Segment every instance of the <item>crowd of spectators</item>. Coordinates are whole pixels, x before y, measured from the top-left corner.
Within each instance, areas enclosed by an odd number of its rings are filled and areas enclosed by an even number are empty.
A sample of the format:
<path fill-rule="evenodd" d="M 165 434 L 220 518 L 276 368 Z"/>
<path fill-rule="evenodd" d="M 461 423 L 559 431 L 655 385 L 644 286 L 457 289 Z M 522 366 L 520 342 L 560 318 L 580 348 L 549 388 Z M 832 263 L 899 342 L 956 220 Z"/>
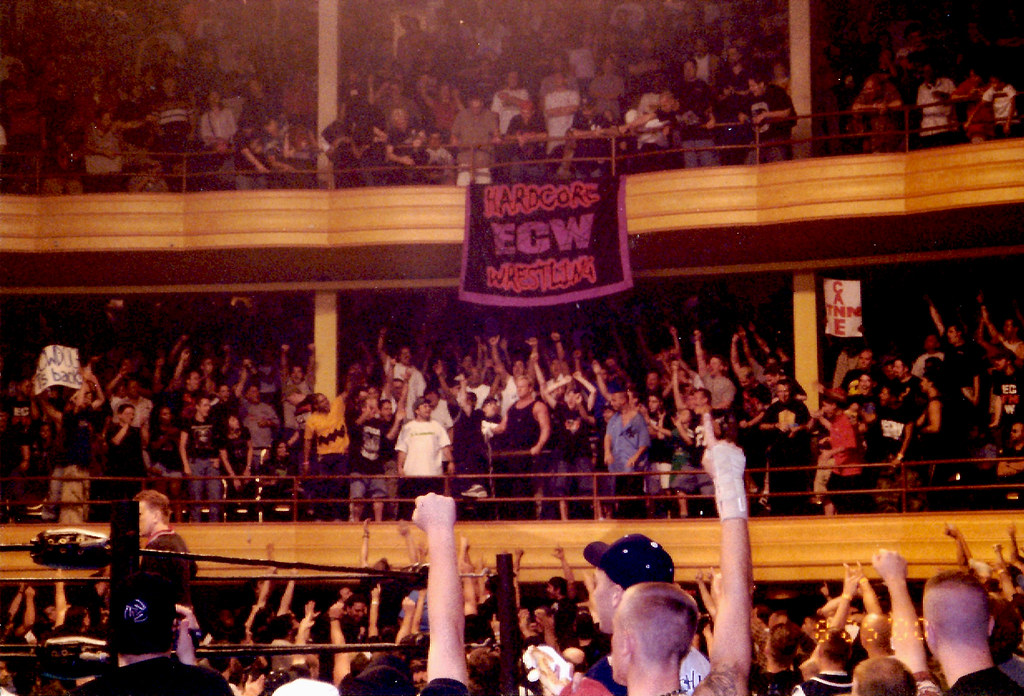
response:
<path fill-rule="evenodd" d="M 884 152 L 987 140 L 1020 134 L 1017 86 L 1024 82 L 1024 31 L 1017 8 L 1011 3 L 995 3 L 983 6 L 972 3 L 882 3 L 869 8 L 832 7 L 832 21 L 820 85 L 824 91 L 816 96 L 820 111 L 854 111 L 852 115 L 832 118 L 822 125 L 823 132 L 851 136 L 842 142 L 828 144 L 831 152 Z M 902 130 L 912 132 L 909 143 L 905 142 Z"/>
<path fill-rule="evenodd" d="M 5 352 L 8 378 L 0 424 L 0 492 L 11 519 L 103 520 L 107 501 L 129 498 L 146 483 L 172 495 L 178 516 L 194 521 L 236 519 L 394 520 L 403 502 L 430 490 L 459 496 L 465 516 L 511 518 L 680 517 L 711 514 L 710 481 L 700 468 L 705 434 L 700 420 L 707 412 L 735 433 L 749 463 L 748 493 L 758 514 L 825 514 L 1013 505 L 1006 492 L 1021 481 L 1019 463 L 1001 460 L 1024 456 L 1024 427 L 1017 409 L 1024 352 L 1019 308 L 1000 297 L 992 314 L 980 295 L 953 315 L 926 301 L 919 304 L 934 329 L 910 340 L 921 348 L 896 350 L 888 340 L 842 342 L 835 365 L 817 384 L 799 384 L 794 378 L 788 338 L 764 330 L 770 314 L 712 299 L 704 305 L 696 297 L 659 321 L 648 307 L 625 335 L 618 315 L 605 324 L 581 326 L 573 318 L 526 326 L 485 318 L 477 327 L 433 324 L 448 308 L 426 321 L 416 335 L 383 327 L 374 337 L 352 327 L 340 390 L 314 383 L 309 327 L 257 344 L 246 343 L 242 328 L 262 314 L 239 305 L 165 349 L 141 342 L 153 306 L 121 308 L 91 323 L 95 338 L 59 334 L 36 319 L 23 335 L 30 340 Z M 33 393 L 34 350 L 58 342 L 81 346 L 83 386 Z M 947 486 L 1006 486 L 950 496 Z M 818 392 L 820 409 L 808 409 L 807 391 Z"/>
<path fill-rule="evenodd" d="M 175 659 L 221 675 L 234 694 L 398 694 L 435 693 L 439 678 L 451 677 L 465 686 L 449 692 L 485 696 L 501 693 L 501 652 L 514 649 L 528 666 L 542 665 L 526 682 L 527 670 L 516 670 L 512 678 L 544 695 L 636 693 L 638 677 L 623 665 L 627 654 L 636 661 L 635 628 L 622 619 L 641 594 L 646 622 L 663 623 L 676 615 L 646 593 L 669 592 L 688 608 L 678 632 L 649 628 L 672 644 L 686 637 L 678 651 L 653 648 L 672 669 L 666 679 L 678 695 L 713 694 L 700 684 L 729 676 L 737 680 L 735 692 L 756 696 L 849 693 L 856 695 L 1023 694 L 1021 584 L 1024 565 L 1013 524 L 1006 544 L 996 544 L 991 557 L 974 557 L 964 535 L 951 523 L 944 528 L 956 551 L 920 592 L 908 579 L 906 560 L 896 551 L 880 549 L 871 558 L 846 564 L 837 587 L 835 577 L 822 578 L 821 590 L 808 586 L 777 595 L 771 583 L 752 590 L 745 512 L 736 518 L 721 494 L 727 483 L 712 465 L 722 521 L 721 569 L 698 570 L 694 578 L 676 580 L 679 568 L 658 541 L 633 533 L 612 543 L 594 542 L 581 551 L 589 566 L 573 568 L 560 545 L 551 550 L 561 569 L 545 583 L 522 583 L 523 549 L 513 550 L 515 624 L 507 634 L 500 624 L 499 591 L 488 559 L 476 553 L 467 537 L 454 534 L 455 502 L 434 496 L 419 499 L 414 519 L 425 535 L 403 521 L 397 526 L 410 568 L 430 567 L 425 591 L 417 580 L 369 577 L 356 583 L 298 582 L 284 575 L 214 592 L 192 580 L 191 600 L 177 599 L 185 640 L 178 640 Z M 108 582 L 58 582 L 10 587 L 0 643 L 38 645 L 56 637 L 68 641 L 106 638 L 112 626 Z M 32 661 L 12 659 L 2 666 L 0 684 L 12 694 L 65 694 L 76 685 Z M 202 634 L 198 646 L 273 646 L 274 655 L 197 658 L 189 629 Z M 407 567 L 402 560 L 381 558 L 371 565 L 371 552 L 378 529 L 367 522 L 362 529 L 361 565 L 372 573 Z M 373 651 L 285 653 L 282 648 L 312 645 L 374 645 Z M 125 643 L 124 652 L 145 659 L 166 659 L 163 637 L 156 653 Z M 118 635 L 151 636 L 142 619 L 113 629 Z M 740 657 L 734 671 L 721 671 L 723 653 Z M 438 666 L 441 651 L 454 668 L 446 672 Z M 566 663 L 567 674 L 551 668 L 558 658 Z M 164 602 L 175 601 L 167 581 Z M 159 577 L 144 576 L 145 581 L 159 587 Z M 138 576 L 124 590 L 137 592 Z M 150 491 L 144 500 L 162 504 Z M 445 592 L 436 591 L 444 573 Z"/>
<path fill-rule="evenodd" d="M 316 160 L 323 153 L 333 162 L 337 186 L 545 179 L 607 175 L 614 153 L 618 172 L 773 161 L 792 157 L 791 135 L 796 119 L 789 93 L 787 6 L 775 0 L 705 3 L 643 2 L 559 3 L 525 13 L 519 3 L 444 2 L 420 12 L 353 4 L 342 28 L 338 120 L 316 133 L 315 9 L 297 2 L 243 8 L 212 2 L 155 2 L 142 9 L 108 1 L 35 4 L 10 19 L 25 31 L 2 58 L 0 120 L 6 135 L 5 190 L 71 194 L 87 190 L 150 191 L 317 187 Z M 817 95 L 818 110 L 850 112 L 813 124 L 816 133 L 842 136 L 819 147 L 830 152 L 884 152 L 1016 135 L 1019 128 L 1016 106 L 1024 28 L 1009 4 L 984 9 L 952 3 L 945 14 L 924 6 L 908 17 L 880 3 L 836 12 L 824 55 L 815 57 L 826 93 Z"/>

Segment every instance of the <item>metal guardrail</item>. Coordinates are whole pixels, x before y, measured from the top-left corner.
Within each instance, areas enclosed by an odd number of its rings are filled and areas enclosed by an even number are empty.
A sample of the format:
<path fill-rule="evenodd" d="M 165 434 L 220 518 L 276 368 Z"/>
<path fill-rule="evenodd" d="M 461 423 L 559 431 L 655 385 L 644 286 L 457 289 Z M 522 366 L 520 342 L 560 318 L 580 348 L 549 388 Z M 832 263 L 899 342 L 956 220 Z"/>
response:
<path fill-rule="evenodd" d="M 752 486 L 747 493 L 754 514 L 806 514 L 829 498 L 844 508 L 843 502 L 869 497 L 883 503 L 884 511 L 906 513 L 930 510 L 989 510 L 997 498 L 1005 508 L 1024 507 L 1024 477 L 1012 477 L 1002 482 L 994 475 L 1000 463 L 1012 463 L 1024 469 L 1024 459 L 960 459 L 857 464 L 867 472 L 885 473 L 885 484 L 835 491 L 815 491 L 811 484 L 818 465 L 747 469 Z M 579 472 L 523 469 L 501 472 L 504 461 L 531 456 L 526 452 L 496 452 L 488 472 L 432 476 L 446 494 L 458 496 L 470 482 L 482 483 L 487 497 L 460 497 L 464 504 L 475 508 L 479 519 L 524 519 L 548 506 L 545 518 L 555 518 L 549 507 L 564 502 L 583 508 L 596 520 L 619 503 L 639 505 L 636 510 L 651 512 L 682 499 L 700 506 L 702 515 L 714 515 L 713 495 L 681 493 L 679 487 L 661 486 L 658 494 L 645 493 L 644 483 L 660 477 L 698 476 L 702 474 L 657 470 L 623 473 L 601 471 Z M 222 520 L 300 522 L 321 519 L 347 519 L 343 507 L 362 504 L 365 517 L 372 503 L 383 503 L 388 509 L 411 501 L 394 493 L 403 478 L 394 474 L 354 474 L 334 476 L 237 477 L 248 496 L 230 495 L 233 487 L 230 477 L 139 478 L 98 476 L 87 479 L 94 488 L 114 484 L 165 489 L 168 482 L 219 480 L 226 497 L 218 499 L 188 497 L 184 490 L 171 503 L 180 521 L 188 508 L 221 508 Z M 0 502 L 0 510 L 6 507 L 10 522 L 43 522 L 48 508 L 55 513 L 60 506 L 70 506 L 91 521 L 102 521 L 115 500 L 98 496 L 79 501 L 49 503 L 44 499 L 29 496 Z M 974 472 L 982 466 L 993 472 L 989 483 L 947 484 L 933 480 L 935 470 Z M 381 479 L 389 493 L 382 497 L 349 497 L 346 491 L 353 480 Z M 0 478 L 0 491 L 10 491 L 12 483 L 27 491 L 48 489 L 51 477 Z M 575 481 L 578 488 L 587 492 L 570 495 L 550 494 L 549 484 L 555 480 Z M 338 496 L 317 497 L 305 492 L 319 481 L 340 487 Z M 784 473 L 791 479 L 786 491 L 771 482 Z M 631 492 L 615 492 L 616 481 L 633 481 Z M 767 477 L 769 483 L 767 491 L 751 482 Z M 81 484 L 84 480 L 78 476 L 56 480 Z M 332 506 L 332 517 L 324 518 L 323 506 Z M 803 486 L 791 485 L 802 480 Z"/>
<path fill-rule="evenodd" d="M 600 132 L 554 139 L 530 135 L 530 141 L 546 151 L 549 143 L 565 147 L 559 156 L 509 160 L 501 154 L 517 142 L 516 136 L 507 136 L 498 142 L 470 146 L 470 161 L 475 162 L 479 151 L 487 150 L 485 169 L 492 180 L 511 181 L 551 180 L 596 172 L 607 175 L 684 168 L 686 157 L 708 152 L 718 164 L 758 164 L 782 157 L 789 160 L 795 150 L 813 158 L 868 152 L 904 152 L 924 147 L 929 136 L 959 133 L 963 125 L 955 120 L 950 127 L 915 128 L 920 113 L 930 105 L 909 105 L 896 108 L 864 109 L 797 115 L 787 120 L 794 124 L 810 121 L 811 136 L 793 139 L 762 141 L 760 132 L 748 122 L 715 123 L 704 138 L 690 138 L 690 144 L 706 140 L 714 144 L 648 149 L 636 148 L 637 134 L 623 127 L 612 127 Z M 222 153 L 208 151 L 158 152 L 129 149 L 115 154 L 123 160 L 123 171 L 105 174 L 69 171 L 56 165 L 57 158 L 53 152 L 4 152 L 0 157 L 0 193 L 45 194 L 141 191 L 190 192 L 255 188 L 329 189 L 368 186 L 454 183 L 459 169 L 456 146 L 446 145 L 453 159 L 451 165 L 399 165 L 384 163 L 382 155 L 374 162 L 357 166 L 295 166 L 294 160 L 285 168 L 259 172 L 233 166 L 234 152 Z M 603 142 L 602 154 L 579 155 L 572 150 L 586 140 Z M 886 114 L 879 129 L 870 127 L 871 115 Z M 89 152 L 67 153 L 69 163 L 80 162 Z M 850 133 L 850 125 L 868 119 L 868 124 Z M 1021 121 L 1018 117 L 1013 126 L 1019 130 Z"/>

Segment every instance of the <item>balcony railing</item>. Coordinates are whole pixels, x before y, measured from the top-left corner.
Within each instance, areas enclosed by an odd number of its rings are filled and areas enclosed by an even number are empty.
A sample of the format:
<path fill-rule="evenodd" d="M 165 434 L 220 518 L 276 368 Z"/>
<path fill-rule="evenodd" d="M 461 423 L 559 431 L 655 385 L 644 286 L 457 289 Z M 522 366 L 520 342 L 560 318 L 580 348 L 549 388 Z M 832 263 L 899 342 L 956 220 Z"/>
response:
<path fill-rule="evenodd" d="M 109 192 L 194 192 L 262 188 L 329 189 L 362 186 L 453 184 L 461 171 L 479 180 L 510 181 L 540 181 L 574 177 L 578 178 L 708 166 L 764 163 L 797 157 L 824 157 L 872 152 L 903 152 L 932 146 L 967 142 L 961 122 L 954 119 L 948 127 L 918 128 L 922 111 L 930 105 L 801 114 L 789 119 L 793 125 L 808 124 L 809 137 L 767 141 L 749 122 L 716 123 L 696 134 L 692 131 L 672 147 L 660 148 L 638 144 L 645 134 L 618 127 L 556 139 L 531 135 L 527 142 L 546 153 L 550 144 L 557 155 L 509 159 L 509 153 L 520 143 L 513 135 L 492 143 L 468 146 L 468 162 L 479 162 L 477 154 L 486 151 L 485 164 L 471 173 L 468 166 L 459 167 L 459 147 L 447 146 L 453 163 L 401 165 L 383 161 L 384 143 L 371 144 L 372 157 L 348 161 L 343 165 L 314 166 L 316 152 L 301 161 L 291 160 L 262 171 L 235 167 L 235 154 L 206 151 L 150 152 L 134 149 L 104 153 L 119 171 L 106 173 L 86 173 L 83 163 L 86 157 L 98 154 L 81 151 L 47 152 L 5 152 L 0 159 L 0 192 L 30 194 L 67 194 Z M 1010 136 L 1021 136 L 1021 119 L 1014 119 Z"/>
<path fill-rule="evenodd" d="M 413 502 L 398 493 L 402 481 L 416 480 L 391 474 L 316 475 L 155 478 L 91 476 L 81 472 L 49 477 L 0 477 L 1 509 L 9 522 L 79 522 L 108 520 L 110 503 L 149 486 L 170 493 L 176 521 L 272 521 L 289 522 L 350 520 L 350 506 L 359 506 L 362 518 L 373 518 L 372 503 L 382 504 L 385 519 L 397 519 L 399 506 Z M 607 516 L 638 518 L 715 516 L 713 494 L 682 492 L 700 490 L 703 472 L 651 469 L 642 472 L 566 471 L 555 469 L 556 459 L 543 452 L 538 462 L 523 462 L 531 458 L 528 452 L 495 452 L 485 472 L 438 476 L 434 480 L 440 491 L 461 499 L 464 512 L 474 519 L 600 519 Z M 1024 470 L 1024 459 L 961 459 L 864 464 L 864 487 L 839 491 L 815 490 L 812 485 L 818 466 L 803 466 L 748 469 L 748 499 L 752 515 L 786 516 L 822 514 L 823 505 L 832 502 L 841 514 L 910 513 L 944 510 L 975 511 L 1024 508 L 1024 479 L 1000 473 Z M 349 497 L 351 481 L 379 479 L 387 495 L 380 497 Z M 189 482 L 216 481 L 222 498 L 188 497 Z M 785 488 L 772 481 L 784 472 L 789 483 Z M 475 483 L 484 496 L 464 495 Z"/>

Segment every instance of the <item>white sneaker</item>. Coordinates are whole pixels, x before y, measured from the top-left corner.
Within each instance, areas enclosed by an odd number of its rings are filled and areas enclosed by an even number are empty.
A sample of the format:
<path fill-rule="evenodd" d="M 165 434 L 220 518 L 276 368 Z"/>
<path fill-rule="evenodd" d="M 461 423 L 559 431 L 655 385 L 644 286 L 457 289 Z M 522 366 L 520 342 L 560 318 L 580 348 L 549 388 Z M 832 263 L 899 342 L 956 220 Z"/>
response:
<path fill-rule="evenodd" d="M 488 497 L 488 491 L 480 484 L 474 484 L 461 494 L 465 497 L 478 498 L 484 498 Z"/>

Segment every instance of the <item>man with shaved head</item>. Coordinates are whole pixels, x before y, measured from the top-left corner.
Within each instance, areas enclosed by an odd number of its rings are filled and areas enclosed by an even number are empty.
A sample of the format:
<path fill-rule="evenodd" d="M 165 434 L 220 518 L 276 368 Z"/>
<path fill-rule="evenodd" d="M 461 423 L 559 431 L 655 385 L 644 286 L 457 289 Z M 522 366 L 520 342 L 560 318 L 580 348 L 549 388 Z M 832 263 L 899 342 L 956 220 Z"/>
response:
<path fill-rule="evenodd" d="M 869 658 L 860 663 L 853 672 L 852 685 L 852 696 L 915 696 L 917 692 L 917 686 L 913 676 L 905 665 L 893 656 Z"/>
<path fill-rule="evenodd" d="M 988 595 L 978 580 L 968 572 L 957 570 L 939 572 L 926 583 L 923 600 L 926 642 L 940 664 L 947 681 L 951 685 L 946 694 L 953 696 L 985 696 L 1024 695 L 1024 690 L 1006 676 L 995 666 L 987 640 L 993 624 L 990 613 Z"/>
<path fill-rule="evenodd" d="M 647 693 L 660 694 L 676 691 L 679 687 L 679 663 L 689 651 L 697 623 L 698 609 L 692 597 L 672 583 L 642 583 L 626 589 L 613 620 L 612 650 L 614 658 L 612 662 L 615 681 L 627 685 L 630 695 Z"/>
<path fill-rule="evenodd" d="M 751 663 L 751 556 L 747 523 L 748 509 L 743 477 L 745 462 L 742 450 L 734 443 L 735 427 L 724 427 L 717 431 L 708 412 L 703 415 L 706 443 L 703 465 L 714 481 L 716 504 L 721 522 L 721 590 L 710 656 L 710 671 L 693 692 L 694 696 L 717 696 L 746 693 Z M 626 685 L 629 696 L 660 696 L 679 693 L 679 666 L 681 658 L 687 654 L 696 628 L 697 610 L 694 600 L 671 582 L 643 582 L 629 587 L 623 594 L 613 619 L 612 662 L 615 680 Z"/>
<path fill-rule="evenodd" d="M 858 637 L 869 658 L 887 657 L 892 655 L 891 639 L 892 631 L 890 617 L 886 614 L 872 613 L 865 614 L 860 623 L 860 629 Z"/>

